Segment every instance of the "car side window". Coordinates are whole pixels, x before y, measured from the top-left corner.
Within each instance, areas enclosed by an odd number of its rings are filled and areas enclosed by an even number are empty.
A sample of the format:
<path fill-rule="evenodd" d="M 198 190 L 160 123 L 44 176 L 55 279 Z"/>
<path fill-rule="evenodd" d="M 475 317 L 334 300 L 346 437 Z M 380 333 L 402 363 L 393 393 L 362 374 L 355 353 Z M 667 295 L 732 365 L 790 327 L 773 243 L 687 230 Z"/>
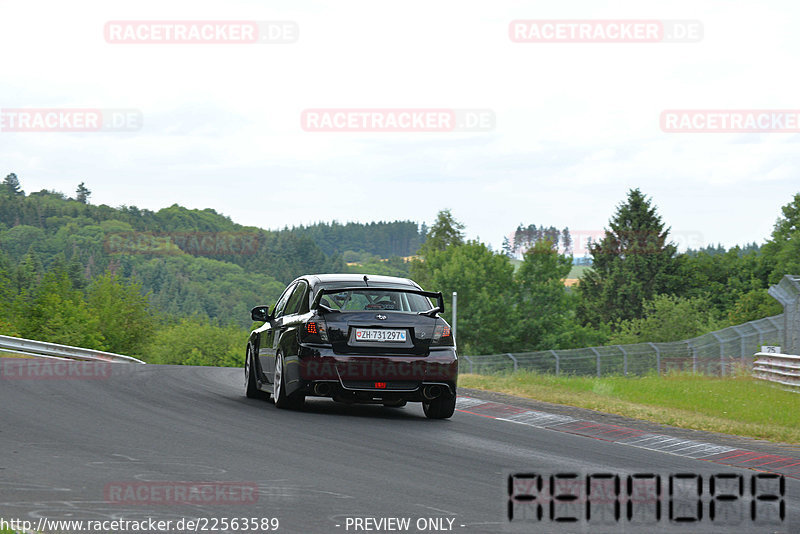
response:
<path fill-rule="evenodd" d="M 297 313 L 300 311 L 301 303 L 305 300 L 306 302 L 306 308 L 308 307 L 307 300 L 308 299 L 304 299 L 308 285 L 305 281 L 301 280 L 297 284 L 285 307 L 285 315 L 289 315 Z"/>
<path fill-rule="evenodd" d="M 292 291 L 296 284 L 295 284 L 288 287 L 281 296 L 275 306 L 273 313 L 273 318 L 278 318 L 284 315 L 284 311 L 286 307 L 287 302 L 289 298 L 292 293 Z"/>
<path fill-rule="evenodd" d="M 297 283 L 297 287 L 289 298 L 289 302 L 286 306 L 286 313 L 308 313 L 308 282 L 301 280 Z"/>

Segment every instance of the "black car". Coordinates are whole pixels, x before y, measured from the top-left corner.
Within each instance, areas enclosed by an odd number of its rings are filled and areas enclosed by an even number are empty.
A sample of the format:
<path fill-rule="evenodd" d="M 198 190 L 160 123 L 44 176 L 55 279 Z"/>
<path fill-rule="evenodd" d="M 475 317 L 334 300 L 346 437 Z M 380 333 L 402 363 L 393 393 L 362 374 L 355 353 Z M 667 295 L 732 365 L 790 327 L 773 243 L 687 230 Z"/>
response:
<path fill-rule="evenodd" d="M 342 403 L 378 403 L 390 407 L 402 407 L 408 402 L 421 402 L 427 418 L 450 418 L 455 410 L 458 360 L 450 325 L 438 314 L 444 312 L 444 301 L 441 293 L 427 292 L 411 280 L 393 277 L 344 274 L 320 274 L 299 277 L 286 287 L 271 312 L 268 306 L 257 306 L 251 310 L 251 319 L 265 323 L 251 332 L 246 350 L 245 373 L 246 396 L 252 398 L 273 398 L 277 408 L 300 408 L 307 396 L 327 397 Z"/>

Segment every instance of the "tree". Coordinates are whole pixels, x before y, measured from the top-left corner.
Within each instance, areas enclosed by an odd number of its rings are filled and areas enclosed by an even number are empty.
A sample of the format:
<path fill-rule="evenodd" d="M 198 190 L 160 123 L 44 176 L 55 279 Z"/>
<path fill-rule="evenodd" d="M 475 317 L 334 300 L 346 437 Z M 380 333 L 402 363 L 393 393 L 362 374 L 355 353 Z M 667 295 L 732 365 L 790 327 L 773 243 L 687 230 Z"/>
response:
<path fill-rule="evenodd" d="M 424 255 L 430 251 L 444 251 L 448 246 L 455 245 L 460 245 L 464 243 L 464 225 L 454 219 L 449 209 L 438 211 L 436 222 L 431 226 L 424 244 L 421 249 L 421 254 Z"/>
<path fill-rule="evenodd" d="M 770 240 L 762 248 L 764 257 L 763 259 L 771 273 L 768 281 L 773 284 L 778 283 L 785 274 L 800 274 L 800 193 L 796 193 L 789 204 L 782 207 L 782 217 L 776 221 Z"/>
<path fill-rule="evenodd" d="M 36 289 L 31 300 L 23 304 L 23 308 L 17 323 L 21 335 L 27 338 L 87 348 L 102 350 L 106 348 L 103 337 L 99 330 L 99 319 L 87 306 L 81 292 L 72 287 L 67 273 L 61 270 L 51 270 L 44 275 L 41 283 Z"/>
<path fill-rule="evenodd" d="M 511 258 L 515 255 L 514 254 L 511 244 L 507 236 L 503 238 L 503 240 L 501 248 L 502 253 L 506 255 L 507 257 Z"/>
<path fill-rule="evenodd" d="M 142 294 L 140 285 L 133 281 L 123 282 L 118 275 L 108 272 L 96 278 L 88 288 L 87 299 L 89 308 L 99 319 L 99 331 L 104 338 L 111 352 L 129 355 L 140 354 L 145 341 L 150 339 L 154 326 L 154 320 L 149 308 L 148 297 Z"/>
<path fill-rule="evenodd" d="M 184 317 L 175 324 L 165 326 L 154 333 L 145 351 L 148 363 L 218 366 L 243 366 L 245 352 L 242 348 L 242 339 L 246 339 L 247 331 L 234 326 L 218 326 L 211 323 L 207 317 L 196 315 L 192 317 Z"/>
<path fill-rule="evenodd" d="M 654 299 L 644 303 L 644 316 L 640 318 L 629 319 L 621 321 L 616 325 L 615 332 L 609 340 L 609 344 L 627 344 L 645 342 L 665 342 L 685 340 L 719 329 L 725 326 L 714 318 L 708 302 L 701 298 L 688 298 L 666 295 L 657 295 Z"/>
<path fill-rule="evenodd" d="M 573 244 L 570 232 L 568 227 L 566 227 L 562 230 L 561 237 L 561 241 L 564 255 L 571 256 L 573 255 Z"/>
<path fill-rule="evenodd" d="M 572 265 L 572 256 L 560 255 L 549 240 L 541 240 L 536 242 L 532 248 L 525 252 L 522 263 L 515 276 L 519 305 L 517 309 L 517 346 L 524 350 L 535 350 L 556 348 L 562 345 L 562 337 L 570 327 L 571 305 L 563 280 L 568 275 Z"/>
<path fill-rule="evenodd" d="M 76 192 L 76 200 L 84 204 L 88 204 L 88 199 L 92 192 L 87 188 L 85 186 L 84 182 L 81 182 L 78 186 Z"/>
<path fill-rule="evenodd" d="M 512 350 L 515 343 L 515 292 L 513 278 L 513 267 L 505 255 L 491 252 L 485 244 L 473 240 L 463 244 L 452 245 L 443 250 L 433 249 L 426 254 L 425 261 L 414 261 L 411 267 L 412 277 L 426 289 L 443 292 L 448 312 L 452 303 L 452 292 L 458 291 L 457 342 L 461 351 L 467 354 L 484 354 Z"/>
<path fill-rule="evenodd" d="M 9 197 L 24 197 L 25 193 L 22 191 L 19 180 L 15 173 L 9 173 L 3 181 L 3 186 L 4 194 Z"/>
<path fill-rule="evenodd" d="M 669 232 L 649 199 L 638 188 L 629 191 L 626 201 L 618 206 L 601 241 L 591 245 L 592 269 L 586 271 L 578 287 L 581 298 L 579 313 L 583 323 L 598 325 L 602 323 L 616 324 L 620 321 L 643 317 L 643 303 L 659 294 L 675 294 L 680 288 L 679 264 L 676 258 L 676 247 L 667 241 Z"/>
<path fill-rule="evenodd" d="M 782 305 L 775 299 L 769 295 L 766 289 L 761 288 L 759 289 L 754 289 L 744 294 L 736 301 L 728 312 L 728 320 L 731 325 L 736 325 L 755 320 L 771 316 L 777 315 L 783 312 Z"/>

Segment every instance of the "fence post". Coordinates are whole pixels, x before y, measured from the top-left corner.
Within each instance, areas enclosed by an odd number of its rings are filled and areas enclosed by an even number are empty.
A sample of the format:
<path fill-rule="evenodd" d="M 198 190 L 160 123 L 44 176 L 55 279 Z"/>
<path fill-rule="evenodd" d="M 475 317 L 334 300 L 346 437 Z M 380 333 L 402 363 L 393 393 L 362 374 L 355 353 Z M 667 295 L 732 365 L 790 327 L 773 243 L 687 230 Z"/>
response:
<path fill-rule="evenodd" d="M 515 373 L 518 369 L 518 362 L 516 358 L 510 353 L 506 353 L 506 354 L 513 362 L 513 369 Z"/>
<path fill-rule="evenodd" d="M 760 346 L 763 344 L 764 340 L 763 330 L 758 326 L 758 321 L 754 321 L 750 323 L 758 333 L 759 342 L 758 343 L 759 347 L 758 349 L 760 352 Z"/>
<path fill-rule="evenodd" d="M 627 351 L 621 346 L 623 345 L 617 345 L 617 346 L 623 354 L 624 370 L 624 375 L 627 376 L 628 374 L 628 358 Z"/>
<path fill-rule="evenodd" d="M 738 326 L 732 326 L 732 329 L 739 335 L 740 339 L 740 352 L 741 350 L 740 357 L 742 367 L 746 366 L 745 355 L 746 348 L 745 343 L 745 337 L 740 331 Z"/>
<path fill-rule="evenodd" d="M 555 357 L 556 367 L 556 376 L 558 376 L 560 372 L 560 361 L 559 356 L 556 352 L 556 351 L 551 349 L 550 351 L 553 355 Z"/>
<path fill-rule="evenodd" d="M 596 367 L 597 377 L 600 378 L 601 374 L 601 359 L 600 354 L 594 347 L 590 347 L 590 351 L 591 350 L 595 353 L 596 357 Z"/>
<path fill-rule="evenodd" d="M 718 335 L 715 331 L 710 333 L 712 334 L 719 344 L 720 366 L 720 376 L 723 377 L 726 375 L 725 370 L 724 347 L 724 343 L 722 339 Z"/>
<path fill-rule="evenodd" d="M 469 365 L 469 373 L 472 374 L 473 374 L 473 363 L 471 359 L 467 356 L 465 355 L 461 355 L 461 357 L 465 358 L 467 361 Z"/>
<path fill-rule="evenodd" d="M 800 276 L 787 274 L 783 276 L 779 283 L 770 287 L 768 290 L 769 295 L 779 301 L 783 307 L 783 320 L 784 324 L 782 345 L 784 354 L 794 354 L 800 352 Z"/>
<path fill-rule="evenodd" d="M 778 331 L 779 331 L 781 330 L 783 325 L 779 325 L 781 324 L 775 322 L 775 317 L 771 316 L 769 317 L 764 318 L 771 323 L 770 324 Z"/>
<path fill-rule="evenodd" d="M 654 343 L 650 342 L 651 343 L 648 343 L 654 350 L 656 354 L 656 359 L 657 373 L 660 377 L 661 372 L 660 357 L 660 350 Z"/>
<path fill-rule="evenodd" d="M 457 341 L 456 335 L 457 333 L 457 292 L 452 292 L 452 323 L 451 327 L 454 345 Z"/>
<path fill-rule="evenodd" d="M 690 340 L 688 342 L 687 340 L 687 345 L 692 354 L 693 366 L 693 373 L 697 373 L 697 355 L 696 346 L 695 348 Z"/>

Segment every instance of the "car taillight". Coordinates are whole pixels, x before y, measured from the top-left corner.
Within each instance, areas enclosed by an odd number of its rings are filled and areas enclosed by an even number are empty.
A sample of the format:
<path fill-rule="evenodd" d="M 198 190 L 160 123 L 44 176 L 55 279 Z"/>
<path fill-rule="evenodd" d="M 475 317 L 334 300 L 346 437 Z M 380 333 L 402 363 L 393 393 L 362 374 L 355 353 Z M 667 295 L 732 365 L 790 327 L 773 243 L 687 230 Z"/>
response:
<path fill-rule="evenodd" d="M 435 327 L 432 340 L 432 344 L 436 345 L 453 346 L 454 344 L 453 338 L 450 326 L 447 323 L 440 319 Z"/>
<path fill-rule="evenodd" d="M 311 320 L 305 323 L 303 335 L 303 340 L 307 342 L 328 342 L 327 329 L 324 320 L 317 319 L 315 320 Z"/>

